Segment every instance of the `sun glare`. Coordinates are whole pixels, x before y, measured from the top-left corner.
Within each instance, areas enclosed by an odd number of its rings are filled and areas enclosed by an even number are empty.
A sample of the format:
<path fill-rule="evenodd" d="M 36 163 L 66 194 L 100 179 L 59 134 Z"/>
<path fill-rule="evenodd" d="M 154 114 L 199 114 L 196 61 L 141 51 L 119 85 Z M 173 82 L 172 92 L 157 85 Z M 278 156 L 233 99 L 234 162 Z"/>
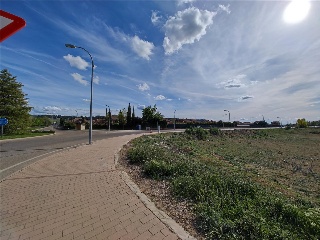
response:
<path fill-rule="evenodd" d="M 283 18 L 285 22 L 290 23 L 296 23 L 300 22 L 304 19 L 305 19 L 308 14 L 309 11 L 311 6 L 310 2 L 307 0 L 294 0 L 290 2 L 286 8 L 283 14 Z"/>

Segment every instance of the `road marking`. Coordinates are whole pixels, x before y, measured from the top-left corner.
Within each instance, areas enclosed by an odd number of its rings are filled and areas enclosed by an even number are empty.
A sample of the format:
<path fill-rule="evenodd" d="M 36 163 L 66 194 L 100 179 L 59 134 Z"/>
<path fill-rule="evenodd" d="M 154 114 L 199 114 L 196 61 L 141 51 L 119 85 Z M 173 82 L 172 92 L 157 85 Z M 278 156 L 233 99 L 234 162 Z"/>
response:
<path fill-rule="evenodd" d="M 76 145 L 60 149 L 50 152 L 40 155 L 24 161 L 16 164 L 4 169 L 0 170 L 0 174 L 10 169 L 20 165 L 24 163 L 28 162 L 37 158 L 45 156 L 51 154 L 64 150 L 71 148 L 75 148 L 75 147 L 83 145 L 84 144 L 78 144 Z"/>
<path fill-rule="evenodd" d="M 47 155 L 51 153 L 53 153 L 59 150 L 56 150 L 54 151 L 40 155 L 24 161 L 16 164 L 4 169 L 0 170 L 0 174 L 1 173 L 17 166 L 30 161 L 43 156 Z"/>

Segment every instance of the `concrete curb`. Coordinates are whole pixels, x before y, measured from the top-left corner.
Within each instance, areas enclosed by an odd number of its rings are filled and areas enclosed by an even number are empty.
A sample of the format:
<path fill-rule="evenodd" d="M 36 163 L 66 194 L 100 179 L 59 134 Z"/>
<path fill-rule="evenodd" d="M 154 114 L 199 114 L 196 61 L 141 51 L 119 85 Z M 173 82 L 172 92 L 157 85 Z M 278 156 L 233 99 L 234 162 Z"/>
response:
<path fill-rule="evenodd" d="M 82 143 L 78 144 L 60 149 L 59 149 L 49 152 L 43 154 L 26 160 L 22 162 L 16 164 L 8 168 L 0 170 L 0 174 L 17 166 L 20 165 L 26 164 L 27 162 L 31 162 L 31 163 L 24 166 L 20 169 L 9 174 L 1 179 L 0 178 L 0 183 L 5 181 L 6 179 L 10 178 L 26 169 L 30 168 L 32 166 L 38 162 L 42 161 L 47 157 L 51 155 L 52 155 L 63 152 L 64 151 L 68 151 L 71 149 L 76 148 L 87 145 L 86 143 Z M 41 135 L 40 137 L 42 137 Z"/>
<path fill-rule="evenodd" d="M 121 170 L 120 175 L 121 177 L 126 184 L 139 198 L 148 209 L 153 212 L 158 219 L 162 222 L 173 232 L 180 238 L 183 240 L 195 240 L 197 239 L 193 237 L 169 216 L 164 212 L 158 209 L 155 205 L 145 194 L 141 192 L 139 188 L 130 178 L 126 172 L 122 171 Z M 115 153 L 114 158 L 115 165 L 117 165 L 119 158 L 119 154 L 122 148 L 121 148 Z M 125 146 L 129 141 L 122 145 Z"/>

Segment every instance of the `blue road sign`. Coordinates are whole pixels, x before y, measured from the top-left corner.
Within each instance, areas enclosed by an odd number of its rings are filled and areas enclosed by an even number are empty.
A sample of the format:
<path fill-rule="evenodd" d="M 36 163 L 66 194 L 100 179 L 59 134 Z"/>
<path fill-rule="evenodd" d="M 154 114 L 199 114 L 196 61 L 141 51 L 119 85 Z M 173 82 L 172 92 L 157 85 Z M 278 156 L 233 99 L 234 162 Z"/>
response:
<path fill-rule="evenodd" d="M 7 125 L 8 123 L 8 119 L 4 118 L 0 118 L 0 126 Z"/>

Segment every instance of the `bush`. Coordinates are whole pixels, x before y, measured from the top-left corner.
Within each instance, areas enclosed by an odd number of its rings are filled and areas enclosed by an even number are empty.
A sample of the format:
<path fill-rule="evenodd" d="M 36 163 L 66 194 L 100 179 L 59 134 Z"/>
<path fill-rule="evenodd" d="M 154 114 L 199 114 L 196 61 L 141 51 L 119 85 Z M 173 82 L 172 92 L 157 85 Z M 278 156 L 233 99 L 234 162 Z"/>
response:
<path fill-rule="evenodd" d="M 199 140 L 204 140 L 206 139 L 208 135 L 208 131 L 200 127 L 193 127 L 191 128 L 187 128 L 185 131 L 186 134 L 196 137 Z"/>
<path fill-rule="evenodd" d="M 291 128 L 291 126 L 290 125 L 286 125 L 285 128 L 285 130 L 290 130 Z"/>
<path fill-rule="evenodd" d="M 304 118 L 302 119 L 298 119 L 296 123 L 296 124 L 298 128 L 307 128 L 308 127 L 307 122 Z"/>
<path fill-rule="evenodd" d="M 152 160 L 156 160 L 161 158 L 162 154 L 162 150 L 155 147 L 149 146 L 148 147 L 144 146 L 136 146 L 128 150 L 128 156 L 131 163 L 143 163 L 148 162 Z"/>
<path fill-rule="evenodd" d="M 220 130 L 217 128 L 210 128 L 209 132 L 211 133 L 209 134 L 215 135 L 219 135 L 220 134 Z"/>
<path fill-rule="evenodd" d="M 130 162 L 133 163 L 143 164 L 152 160 L 162 160 L 167 158 L 167 155 L 165 149 L 159 144 L 157 140 L 147 136 L 141 138 L 143 142 L 139 142 L 139 144 L 134 144 L 137 141 L 133 141 L 134 146 L 135 147 L 133 147 L 129 149 L 127 154 Z"/>
<path fill-rule="evenodd" d="M 156 179 L 160 179 L 167 178 L 173 175 L 174 171 L 174 166 L 168 162 L 152 160 L 148 162 L 143 165 L 144 172 L 147 176 L 152 177 Z"/>

